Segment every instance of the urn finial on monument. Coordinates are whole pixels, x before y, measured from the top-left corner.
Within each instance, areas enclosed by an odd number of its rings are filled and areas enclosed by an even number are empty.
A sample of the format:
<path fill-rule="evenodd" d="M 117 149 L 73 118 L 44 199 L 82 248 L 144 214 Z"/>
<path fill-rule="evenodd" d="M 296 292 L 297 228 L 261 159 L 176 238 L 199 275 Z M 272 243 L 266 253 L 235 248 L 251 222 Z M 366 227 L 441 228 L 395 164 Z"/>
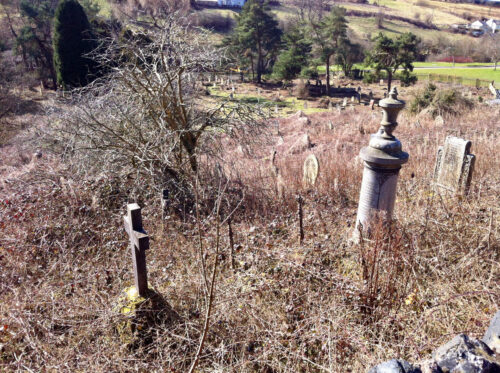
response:
<path fill-rule="evenodd" d="M 404 101 L 398 100 L 398 92 L 394 86 L 387 98 L 380 101 L 379 105 L 382 109 L 383 115 L 380 128 L 377 133 L 372 134 L 368 146 L 361 149 L 360 156 L 364 163 L 363 179 L 360 194 L 355 236 L 359 233 L 360 224 L 364 232 L 370 233 L 370 224 L 374 217 L 381 214 L 389 221 L 392 217 L 396 195 L 396 188 L 398 176 L 401 165 L 407 162 L 409 157 L 408 153 L 402 151 L 402 144 L 393 134 L 396 127 L 398 115 L 405 105 Z"/>

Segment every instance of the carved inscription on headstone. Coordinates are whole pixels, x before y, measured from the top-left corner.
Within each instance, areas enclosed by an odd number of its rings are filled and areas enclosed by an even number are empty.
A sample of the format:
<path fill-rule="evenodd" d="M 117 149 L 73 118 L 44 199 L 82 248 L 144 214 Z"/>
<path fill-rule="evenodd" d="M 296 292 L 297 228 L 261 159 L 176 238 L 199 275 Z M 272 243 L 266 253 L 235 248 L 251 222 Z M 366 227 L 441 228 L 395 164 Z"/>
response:
<path fill-rule="evenodd" d="M 309 186 L 313 186 L 315 183 L 317 179 L 319 172 L 319 164 L 318 160 L 314 154 L 310 154 L 306 159 L 304 163 L 303 172 L 303 181 L 304 185 Z"/>
<path fill-rule="evenodd" d="M 457 137 L 448 136 L 443 147 L 439 148 L 437 156 L 434 177 L 435 184 L 438 188 L 450 191 L 456 193 L 467 192 L 469 188 L 475 161 L 475 156 L 470 154 L 471 142 Z"/>

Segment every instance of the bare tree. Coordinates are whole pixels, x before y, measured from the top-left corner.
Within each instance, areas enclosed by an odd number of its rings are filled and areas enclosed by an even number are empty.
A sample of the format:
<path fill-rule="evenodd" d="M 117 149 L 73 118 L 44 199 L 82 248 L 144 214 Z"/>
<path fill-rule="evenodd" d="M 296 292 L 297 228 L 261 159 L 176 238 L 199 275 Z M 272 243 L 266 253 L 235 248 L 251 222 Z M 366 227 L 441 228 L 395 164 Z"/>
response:
<path fill-rule="evenodd" d="M 496 72 L 498 62 L 500 61 L 500 32 L 498 33 L 489 35 L 487 43 L 487 48 L 488 54 L 494 64 L 494 69 Z"/>
<path fill-rule="evenodd" d="M 149 28 L 127 34 L 124 41 L 111 41 L 106 52 L 99 56 L 99 61 L 111 70 L 109 74 L 83 89 L 74 93 L 76 104 L 71 110 L 63 112 L 59 121 L 51 127 L 51 135 L 55 137 L 60 150 L 69 155 L 79 155 L 70 157 L 82 170 L 100 172 L 135 181 L 135 186 L 163 188 L 170 184 L 183 185 L 191 174 L 199 172 L 199 157 L 203 146 L 203 154 L 215 153 L 218 147 L 209 145 L 222 135 L 244 136 L 247 132 L 259 127 L 255 109 L 228 99 L 213 99 L 202 85 L 203 76 L 217 69 L 224 60 L 223 51 L 215 49 L 210 43 L 210 36 L 204 31 L 188 27 L 174 14 Z"/>

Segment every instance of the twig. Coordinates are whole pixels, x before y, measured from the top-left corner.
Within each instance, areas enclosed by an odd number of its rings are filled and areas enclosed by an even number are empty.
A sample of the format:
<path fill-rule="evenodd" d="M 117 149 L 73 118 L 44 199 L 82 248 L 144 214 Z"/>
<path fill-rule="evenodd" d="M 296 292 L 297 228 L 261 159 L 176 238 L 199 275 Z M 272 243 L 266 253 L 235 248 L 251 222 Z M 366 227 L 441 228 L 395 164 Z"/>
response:
<path fill-rule="evenodd" d="M 220 208 L 220 199 L 218 202 L 216 216 L 217 221 L 216 228 L 216 245 L 214 262 L 214 266 L 212 275 L 208 300 L 204 325 L 202 334 L 199 346 L 196 354 L 192 364 L 189 370 L 189 373 L 193 373 L 199 361 L 201 353 L 203 349 L 209 327 L 212 306 L 214 298 L 216 277 L 218 262 L 219 251 L 220 237 L 220 218 L 219 214 Z"/>

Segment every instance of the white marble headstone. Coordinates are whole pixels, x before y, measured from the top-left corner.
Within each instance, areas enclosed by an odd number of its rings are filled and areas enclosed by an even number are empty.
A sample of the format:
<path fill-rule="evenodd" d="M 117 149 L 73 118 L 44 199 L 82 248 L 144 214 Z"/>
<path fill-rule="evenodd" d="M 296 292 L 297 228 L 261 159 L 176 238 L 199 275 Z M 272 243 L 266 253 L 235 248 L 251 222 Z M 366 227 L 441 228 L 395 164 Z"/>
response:
<path fill-rule="evenodd" d="M 310 154 L 306 159 L 304 163 L 303 170 L 303 181 L 305 186 L 313 186 L 316 182 L 319 172 L 319 164 L 318 160 L 314 154 Z"/>

